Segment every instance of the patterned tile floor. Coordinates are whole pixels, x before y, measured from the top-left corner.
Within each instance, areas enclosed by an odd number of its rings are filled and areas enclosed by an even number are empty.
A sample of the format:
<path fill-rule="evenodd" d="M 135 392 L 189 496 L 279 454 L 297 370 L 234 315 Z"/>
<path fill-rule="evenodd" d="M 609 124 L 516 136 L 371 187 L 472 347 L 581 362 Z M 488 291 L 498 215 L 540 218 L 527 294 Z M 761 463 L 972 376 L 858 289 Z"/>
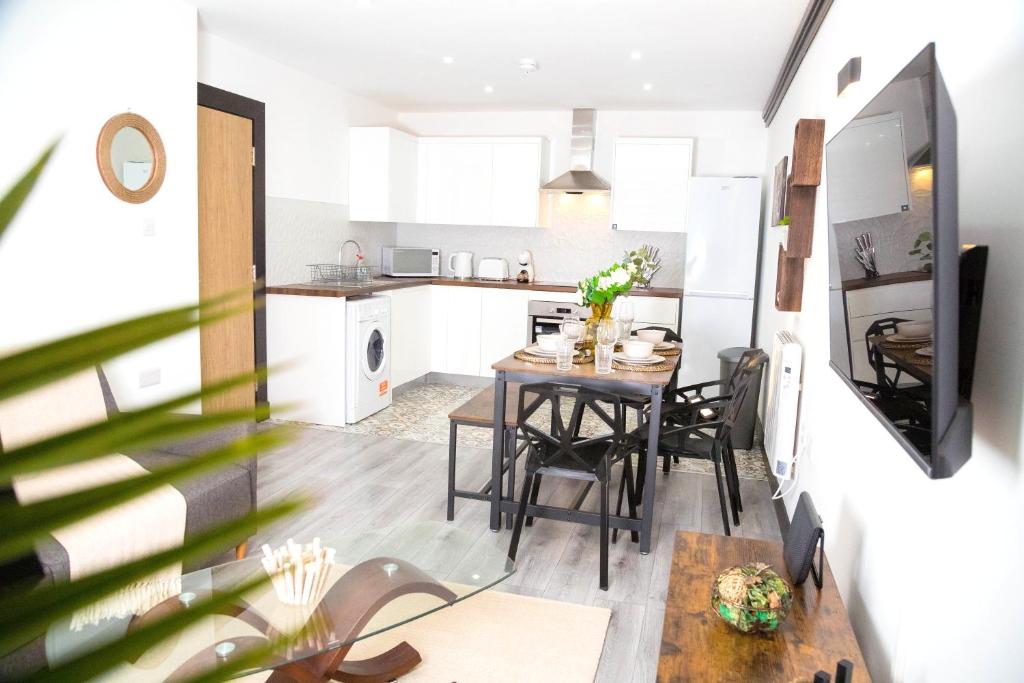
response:
<path fill-rule="evenodd" d="M 448 413 L 482 390 L 478 387 L 434 383 L 422 383 L 406 389 L 395 398 L 391 406 L 355 424 L 342 427 L 310 425 L 315 428 L 359 434 L 365 434 L 430 443 L 447 444 L 449 437 Z M 737 467 L 740 477 L 765 481 L 764 457 L 759 444 L 755 443 L 753 450 L 736 450 Z M 464 426 L 459 428 L 458 441 L 460 446 L 491 448 L 491 430 Z M 673 470 L 703 474 L 713 474 L 712 462 L 682 458 L 679 463 L 671 465 Z M 587 417 L 582 432 L 587 433 Z M 635 417 L 629 415 L 626 419 L 635 422 Z"/>

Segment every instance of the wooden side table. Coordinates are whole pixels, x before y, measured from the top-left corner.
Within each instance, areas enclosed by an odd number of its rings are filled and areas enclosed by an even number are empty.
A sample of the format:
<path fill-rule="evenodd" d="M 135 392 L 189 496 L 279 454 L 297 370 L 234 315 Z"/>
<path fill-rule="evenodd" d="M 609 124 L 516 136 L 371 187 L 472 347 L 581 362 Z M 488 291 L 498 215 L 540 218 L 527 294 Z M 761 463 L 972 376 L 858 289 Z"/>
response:
<path fill-rule="evenodd" d="M 848 659 L 854 664 L 853 680 L 859 683 L 871 680 L 829 566 L 825 563 L 823 588 L 819 591 L 810 580 L 794 589 L 793 606 L 787 618 L 774 634 L 743 634 L 728 625 L 713 612 L 710 601 L 713 580 L 722 571 L 733 566 L 756 561 L 768 563 L 787 580 L 782 543 L 681 531 L 676 536 L 660 652 L 657 681 L 661 683 L 700 681 L 736 681 L 811 682 L 816 671 L 823 670 L 833 676 L 837 660 Z"/>

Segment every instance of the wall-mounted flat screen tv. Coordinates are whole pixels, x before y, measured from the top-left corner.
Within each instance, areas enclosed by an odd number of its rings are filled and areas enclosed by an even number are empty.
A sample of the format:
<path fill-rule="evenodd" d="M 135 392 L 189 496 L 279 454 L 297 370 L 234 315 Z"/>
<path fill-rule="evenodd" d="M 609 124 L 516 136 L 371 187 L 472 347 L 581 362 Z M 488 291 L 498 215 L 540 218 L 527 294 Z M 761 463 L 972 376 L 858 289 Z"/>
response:
<path fill-rule="evenodd" d="M 958 238 L 956 117 L 937 65 L 934 43 L 924 49 L 843 128 L 825 146 L 829 229 L 830 364 L 930 477 L 951 477 L 970 457 L 972 422 L 970 397 L 987 251 L 984 247 L 963 248 Z"/>

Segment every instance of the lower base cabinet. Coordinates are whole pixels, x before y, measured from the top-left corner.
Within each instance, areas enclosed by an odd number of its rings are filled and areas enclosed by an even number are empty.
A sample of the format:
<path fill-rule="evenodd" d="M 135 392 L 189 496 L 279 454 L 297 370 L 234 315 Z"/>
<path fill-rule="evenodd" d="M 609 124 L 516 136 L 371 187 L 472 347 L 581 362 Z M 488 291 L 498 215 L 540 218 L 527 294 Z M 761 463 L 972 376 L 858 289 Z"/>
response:
<path fill-rule="evenodd" d="M 393 290 L 382 292 L 391 299 L 391 386 L 399 386 L 429 373 L 431 369 L 431 347 L 428 342 L 432 323 L 432 298 L 429 286 Z"/>
<path fill-rule="evenodd" d="M 493 363 L 510 355 L 525 346 L 528 340 L 528 302 L 531 297 L 531 292 L 494 289 L 483 289 L 481 297 L 480 336 L 480 355 L 478 372 L 479 376 L 493 376 L 494 372 L 491 367 Z"/>

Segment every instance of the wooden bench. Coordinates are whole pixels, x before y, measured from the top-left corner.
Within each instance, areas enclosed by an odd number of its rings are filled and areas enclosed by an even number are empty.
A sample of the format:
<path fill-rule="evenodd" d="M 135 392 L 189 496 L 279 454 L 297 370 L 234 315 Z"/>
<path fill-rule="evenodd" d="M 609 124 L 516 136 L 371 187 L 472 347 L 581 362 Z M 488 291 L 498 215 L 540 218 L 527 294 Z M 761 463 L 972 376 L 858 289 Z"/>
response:
<path fill-rule="evenodd" d="M 490 501 L 491 482 L 489 481 L 476 491 L 462 490 L 455 488 L 457 436 L 457 428 L 461 425 L 493 429 L 493 422 L 495 389 L 492 384 L 475 395 L 448 415 L 450 421 L 447 516 L 448 521 L 454 520 L 454 502 L 456 497 L 485 501 Z M 511 498 L 515 479 L 514 465 L 509 467 L 510 462 L 514 463 L 516 444 L 518 398 L 520 385 L 516 383 L 508 383 L 506 393 L 505 416 L 503 427 L 503 473 L 508 471 L 508 489 Z M 512 514 L 506 518 L 506 528 L 511 528 Z"/>

